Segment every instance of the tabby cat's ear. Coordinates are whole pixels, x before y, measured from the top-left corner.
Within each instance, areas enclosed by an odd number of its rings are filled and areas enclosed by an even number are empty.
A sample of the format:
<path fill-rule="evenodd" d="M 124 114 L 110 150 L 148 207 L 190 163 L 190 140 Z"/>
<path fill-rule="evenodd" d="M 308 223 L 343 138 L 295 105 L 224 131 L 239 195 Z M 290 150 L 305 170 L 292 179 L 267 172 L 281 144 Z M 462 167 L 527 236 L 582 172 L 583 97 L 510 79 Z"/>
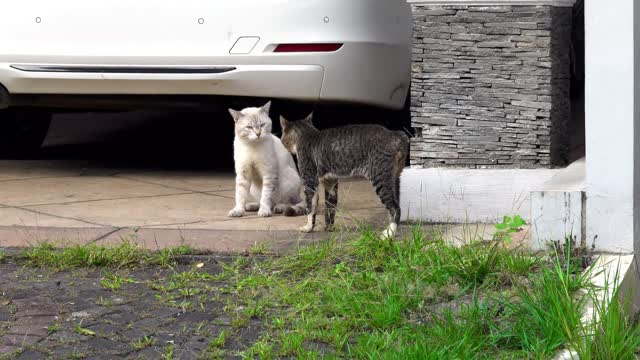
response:
<path fill-rule="evenodd" d="M 261 110 L 266 114 L 269 115 L 269 113 L 271 105 L 271 101 L 268 102 L 268 103 L 263 106 L 262 106 Z"/>
<path fill-rule="evenodd" d="M 282 116 L 280 116 L 280 122 L 282 130 L 286 129 L 289 124 L 288 120 L 287 120 Z"/>
<path fill-rule="evenodd" d="M 313 125 L 313 112 L 312 112 L 303 120 L 305 121 L 312 125 Z"/>
<path fill-rule="evenodd" d="M 241 112 L 234 110 L 230 108 L 228 110 L 231 115 L 233 118 L 234 122 L 238 122 L 236 121 L 240 118 Z"/>

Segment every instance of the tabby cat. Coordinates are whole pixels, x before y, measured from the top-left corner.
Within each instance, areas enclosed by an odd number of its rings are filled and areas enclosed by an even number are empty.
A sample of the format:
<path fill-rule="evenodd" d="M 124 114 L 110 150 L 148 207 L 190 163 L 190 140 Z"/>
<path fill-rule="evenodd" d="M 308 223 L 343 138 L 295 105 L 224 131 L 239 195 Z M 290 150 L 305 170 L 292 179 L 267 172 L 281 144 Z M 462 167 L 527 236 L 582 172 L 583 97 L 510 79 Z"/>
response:
<path fill-rule="evenodd" d="M 399 178 L 405 164 L 409 149 L 409 137 L 401 131 L 392 131 L 377 125 L 352 125 L 319 131 L 313 124 L 311 114 L 306 119 L 298 121 L 289 121 L 282 117 L 280 119 L 283 132 L 281 139 L 284 146 L 298 158 L 298 166 L 305 189 L 306 204 L 309 211 L 307 222 L 300 230 L 304 232 L 312 232 L 315 226 L 319 197 L 317 190 L 320 181 L 325 189 L 325 221 L 327 229 L 331 230 L 335 221 L 335 214 L 338 198 L 338 179 L 346 177 L 364 177 L 371 181 L 379 198 L 388 211 L 390 224 L 382 236 L 391 238 L 395 236 L 400 218 L 399 195 Z"/>

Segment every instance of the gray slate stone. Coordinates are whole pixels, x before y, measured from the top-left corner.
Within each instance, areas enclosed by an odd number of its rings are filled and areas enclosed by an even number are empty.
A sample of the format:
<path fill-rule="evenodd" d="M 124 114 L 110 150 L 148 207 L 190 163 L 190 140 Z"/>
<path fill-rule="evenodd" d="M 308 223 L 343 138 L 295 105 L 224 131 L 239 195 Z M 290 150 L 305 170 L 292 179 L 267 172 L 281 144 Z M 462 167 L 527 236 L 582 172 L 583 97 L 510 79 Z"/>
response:
<path fill-rule="evenodd" d="M 410 162 L 413 167 L 444 166 L 448 167 L 499 168 L 519 167 L 524 168 L 547 167 L 561 162 L 563 147 L 566 142 L 566 123 L 570 113 L 569 98 L 571 9 L 546 6 L 445 6 L 413 5 L 414 17 L 414 40 L 410 108 L 413 127 L 418 135 L 412 139 Z"/>

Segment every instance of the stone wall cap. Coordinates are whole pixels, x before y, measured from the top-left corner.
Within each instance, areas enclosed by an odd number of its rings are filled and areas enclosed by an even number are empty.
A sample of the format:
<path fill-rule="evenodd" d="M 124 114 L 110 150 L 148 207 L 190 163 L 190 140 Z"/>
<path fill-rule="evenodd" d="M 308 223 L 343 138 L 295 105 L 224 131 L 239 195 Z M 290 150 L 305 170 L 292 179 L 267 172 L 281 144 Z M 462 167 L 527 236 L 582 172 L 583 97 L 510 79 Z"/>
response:
<path fill-rule="evenodd" d="M 563 7 L 571 7 L 575 4 L 576 0 L 407 0 L 409 3 L 419 5 L 467 5 L 490 6 L 499 6 L 510 5 L 515 6 L 522 5 L 520 6 L 541 5 Z"/>

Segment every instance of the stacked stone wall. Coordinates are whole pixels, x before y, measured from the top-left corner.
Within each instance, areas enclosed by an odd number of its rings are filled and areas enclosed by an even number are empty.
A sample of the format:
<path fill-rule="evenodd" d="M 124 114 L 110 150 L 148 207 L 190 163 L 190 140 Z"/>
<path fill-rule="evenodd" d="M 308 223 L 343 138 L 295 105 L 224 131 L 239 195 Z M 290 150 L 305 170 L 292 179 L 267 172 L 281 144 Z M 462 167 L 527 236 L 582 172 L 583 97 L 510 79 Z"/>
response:
<path fill-rule="evenodd" d="M 413 5 L 414 21 L 414 36 L 411 99 L 412 125 L 416 133 L 411 146 L 411 166 L 418 167 L 513 168 L 537 168 L 565 165 L 567 146 L 567 126 L 570 116 L 571 8 L 547 6 L 449 6 Z"/>

